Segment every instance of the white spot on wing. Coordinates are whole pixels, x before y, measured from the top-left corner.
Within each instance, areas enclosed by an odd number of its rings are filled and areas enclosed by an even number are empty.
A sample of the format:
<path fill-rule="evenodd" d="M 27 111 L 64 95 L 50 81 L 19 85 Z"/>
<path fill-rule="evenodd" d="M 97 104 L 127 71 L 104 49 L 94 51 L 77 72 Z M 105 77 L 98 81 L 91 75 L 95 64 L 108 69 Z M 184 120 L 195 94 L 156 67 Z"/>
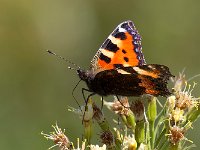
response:
<path fill-rule="evenodd" d="M 134 70 L 139 74 L 149 76 L 154 78 L 158 78 L 159 76 L 159 74 L 157 73 L 152 71 L 151 73 L 151 71 L 147 71 L 139 68 L 140 67 L 133 67 Z"/>
<path fill-rule="evenodd" d="M 125 32 L 127 31 L 123 28 L 119 27 L 119 32 Z"/>
<path fill-rule="evenodd" d="M 112 59 L 114 56 L 114 52 L 109 51 L 104 49 L 100 49 L 100 50 L 103 54 L 104 55 Z"/>
<path fill-rule="evenodd" d="M 126 71 L 121 69 L 117 69 L 117 72 L 121 74 L 132 74 Z"/>
<path fill-rule="evenodd" d="M 127 63 L 124 63 L 123 66 L 125 67 L 129 67 L 131 65 Z"/>
<path fill-rule="evenodd" d="M 115 37 L 111 35 L 107 38 L 111 40 L 113 44 L 116 44 L 119 48 L 121 44 L 121 40 L 119 38 L 115 38 Z"/>
<path fill-rule="evenodd" d="M 146 70 L 141 69 L 138 67 L 133 67 L 133 68 L 138 74 L 142 74 L 147 71 L 144 71 Z"/>
<path fill-rule="evenodd" d="M 151 69 L 155 69 L 156 68 L 151 65 L 149 65 L 147 66 Z"/>

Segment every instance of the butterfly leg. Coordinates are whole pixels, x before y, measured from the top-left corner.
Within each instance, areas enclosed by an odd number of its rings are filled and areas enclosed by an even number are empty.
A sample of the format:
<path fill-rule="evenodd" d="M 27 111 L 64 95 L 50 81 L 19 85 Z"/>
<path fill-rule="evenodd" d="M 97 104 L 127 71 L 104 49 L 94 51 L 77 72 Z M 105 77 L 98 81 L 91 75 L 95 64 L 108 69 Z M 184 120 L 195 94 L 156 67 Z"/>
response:
<path fill-rule="evenodd" d="M 74 92 L 77 87 L 81 81 L 82 80 L 79 80 L 75 87 L 74 87 L 72 91 L 72 95 L 80 110 L 81 110 L 81 107 L 74 95 Z"/>
<path fill-rule="evenodd" d="M 89 94 L 86 100 L 86 105 L 87 105 L 90 97 L 96 94 L 97 93 L 93 93 Z"/>
<path fill-rule="evenodd" d="M 87 98 L 87 100 L 85 96 L 85 91 L 90 92 L 92 92 L 88 89 L 82 88 L 82 93 L 85 103 L 87 104 L 89 97 L 93 95 L 90 94 Z"/>

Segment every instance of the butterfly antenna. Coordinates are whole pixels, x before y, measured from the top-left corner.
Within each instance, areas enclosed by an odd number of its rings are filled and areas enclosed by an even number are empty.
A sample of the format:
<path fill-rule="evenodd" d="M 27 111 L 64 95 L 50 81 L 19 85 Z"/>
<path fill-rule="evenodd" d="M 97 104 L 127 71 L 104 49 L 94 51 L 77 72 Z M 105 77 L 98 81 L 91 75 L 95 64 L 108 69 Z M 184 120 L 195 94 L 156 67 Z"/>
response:
<path fill-rule="evenodd" d="M 75 86 L 72 91 L 72 95 L 78 106 L 81 111 L 82 111 L 80 104 L 79 104 L 74 95 L 74 92 L 77 87 L 81 81 L 80 79 L 77 84 Z"/>
<path fill-rule="evenodd" d="M 66 62 L 71 64 L 75 66 L 76 68 L 80 69 L 80 67 L 76 64 L 69 60 L 59 55 L 58 55 L 50 50 L 47 50 L 48 53 L 57 57 L 65 61 Z M 69 67 L 68 68 L 73 70 L 75 68 Z"/>

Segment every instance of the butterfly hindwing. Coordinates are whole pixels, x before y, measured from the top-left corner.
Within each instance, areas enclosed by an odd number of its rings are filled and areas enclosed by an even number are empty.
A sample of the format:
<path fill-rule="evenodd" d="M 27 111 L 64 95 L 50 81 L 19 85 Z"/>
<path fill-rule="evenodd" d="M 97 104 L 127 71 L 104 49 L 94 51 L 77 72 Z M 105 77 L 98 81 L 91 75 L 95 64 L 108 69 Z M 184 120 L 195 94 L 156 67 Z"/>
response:
<path fill-rule="evenodd" d="M 90 87 L 96 92 L 100 95 L 114 95 L 133 96 L 139 96 L 144 94 L 148 94 L 156 96 L 160 95 L 162 96 L 166 96 L 171 94 L 167 88 L 167 82 L 172 75 L 167 67 L 163 65 L 153 64 L 147 64 L 149 65 L 144 65 L 132 67 L 125 67 L 117 69 L 113 69 L 102 71 L 96 74 L 95 78 L 94 78 L 90 84 Z"/>
<path fill-rule="evenodd" d="M 135 27 L 132 21 L 125 21 L 117 26 L 117 27 L 109 36 L 104 42 L 99 49 L 91 62 L 91 67 L 94 71 L 99 69 L 102 70 L 106 70 L 118 68 L 122 67 L 135 66 L 142 65 L 146 64 L 143 54 L 142 55 L 141 37 Z"/>

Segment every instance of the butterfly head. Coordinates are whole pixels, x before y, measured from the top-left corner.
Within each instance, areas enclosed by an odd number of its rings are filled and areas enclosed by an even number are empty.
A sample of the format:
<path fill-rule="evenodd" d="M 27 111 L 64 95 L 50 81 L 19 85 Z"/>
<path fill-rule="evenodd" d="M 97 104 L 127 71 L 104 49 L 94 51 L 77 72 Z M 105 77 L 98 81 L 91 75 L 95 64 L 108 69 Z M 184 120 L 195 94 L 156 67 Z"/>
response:
<path fill-rule="evenodd" d="M 91 76 L 90 77 L 90 72 L 86 70 L 84 70 L 80 68 L 77 70 L 77 73 L 81 80 L 86 81 L 87 82 Z"/>

